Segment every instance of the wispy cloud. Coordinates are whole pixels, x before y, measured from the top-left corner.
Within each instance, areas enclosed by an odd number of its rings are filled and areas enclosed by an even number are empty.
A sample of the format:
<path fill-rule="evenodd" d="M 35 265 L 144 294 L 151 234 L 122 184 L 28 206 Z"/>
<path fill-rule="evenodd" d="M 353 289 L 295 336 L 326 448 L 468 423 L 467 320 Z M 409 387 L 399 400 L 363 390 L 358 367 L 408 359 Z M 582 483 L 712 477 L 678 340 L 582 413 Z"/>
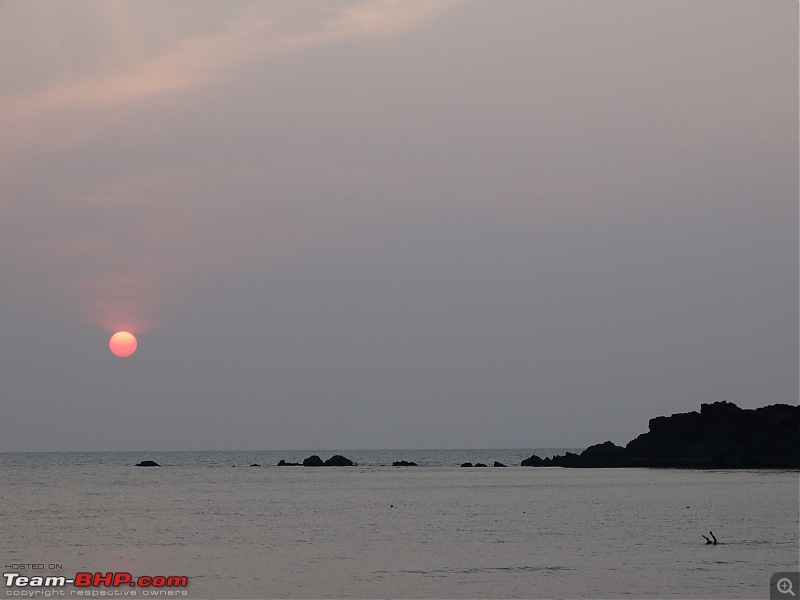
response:
<path fill-rule="evenodd" d="M 356 37 L 382 37 L 396 35 L 430 21 L 439 16 L 447 8 L 454 3 L 450 0 L 378 0 L 370 2 L 363 2 L 340 10 L 337 16 L 323 26 L 320 30 L 319 40 L 324 40 L 328 35 L 330 41 L 343 38 Z"/>
<path fill-rule="evenodd" d="M 15 140 L 12 150 L 7 143 L 0 145 L 0 168 L 21 153 L 44 141 L 49 146 L 66 146 L 84 141 L 143 101 L 168 94 L 194 89 L 211 82 L 223 80 L 230 72 L 256 61 L 267 60 L 304 49 L 349 39 L 384 37 L 400 34 L 439 16 L 452 0 L 384 0 L 375 2 L 364 2 L 328 13 L 326 20 L 303 31 L 284 32 L 270 17 L 269 5 L 257 3 L 238 10 L 217 31 L 177 38 L 169 49 L 156 56 L 137 61 L 131 59 L 132 51 L 124 52 L 128 64 L 115 66 L 110 71 L 102 69 L 76 80 L 62 80 L 36 91 L 19 94 L 12 92 L 0 97 L 0 122 L 7 133 L 6 138 Z M 107 40 L 131 38 L 121 32 L 118 36 L 107 36 Z M 118 28 L 126 26 L 117 19 Z"/>
<path fill-rule="evenodd" d="M 78 146 L 88 146 L 108 132 L 119 132 L 142 120 L 138 110 L 173 112 L 181 105 L 170 100 L 180 94 L 213 92 L 248 67 L 308 49 L 355 39 L 373 39 L 398 35 L 431 21 L 452 4 L 451 0 L 380 0 L 353 4 L 308 15 L 288 28 L 272 11 L 274 4 L 249 3 L 228 14 L 216 27 L 192 33 L 177 19 L 148 40 L 137 37 L 148 30 L 145 11 L 131 12 L 132 5 L 98 3 L 91 5 L 108 31 L 96 39 L 94 52 L 109 58 L 73 69 L 59 42 L 53 44 L 60 72 L 48 81 L 23 91 L 0 94 L 0 127 L 5 132 L 0 144 L 0 178 L 20 190 L 33 180 L 48 209 L 29 225 L 25 235 L 7 235 L 0 246 L 25 255 L 28 263 L 51 266 L 41 271 L 59 296 L 92 312 L 91 318 L 106 328 L 126 327 L 141 330 L 151 325 L 155 312 L 178 280 L 246 255 L 236 243 L 228 257 L 216 257 L 209 239 L 223 209 L 187 210 L 187 200 L 208 178 L 194 168 L 166 166 L 161 170 L 114 175 L 101 173 L 60 189 L 57 176 L 51 183 L 41 178 L 42 157 L 54 157 Z M 8 231 L 26 199 L 7 195 L 0 200 L 0 210 Z M 291 211 L 283 224 L 291 229 L 296 217 Z M 62 265 L 55 275 L 52 265 Z"/>

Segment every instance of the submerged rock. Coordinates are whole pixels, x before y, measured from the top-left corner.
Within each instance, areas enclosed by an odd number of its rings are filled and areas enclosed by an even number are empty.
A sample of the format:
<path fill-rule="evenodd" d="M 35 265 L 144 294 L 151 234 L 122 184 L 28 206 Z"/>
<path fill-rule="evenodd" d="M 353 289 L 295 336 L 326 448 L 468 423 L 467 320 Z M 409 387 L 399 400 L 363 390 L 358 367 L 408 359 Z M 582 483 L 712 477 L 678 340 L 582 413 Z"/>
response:
<path fill-rule="evenodd" d="M 473 464 L 470 462 L 466 462 L 460 465 L 462 467 L 473 467 Z"/>
<path fill-rule="evenodd" d="M 281 459 L 278 464 L 277 466 L 302 466 L 302 463 L 290 462 L 286 462 L 285 460 Z"/>
<path fill-rule="evenodd" d="M 393 462 L 392 466 L 397 467 L 403 467 L 418 466 L 417 463 L 409 461 L 403 460 L 399 461 L 397 461 Z"/>
<path fill-rule="evenodd" d="M 135 465 L 135 466 L 140 467 L 160 467 L 161 465 L 154 461 L 150 460 L 145 460 Z"/>

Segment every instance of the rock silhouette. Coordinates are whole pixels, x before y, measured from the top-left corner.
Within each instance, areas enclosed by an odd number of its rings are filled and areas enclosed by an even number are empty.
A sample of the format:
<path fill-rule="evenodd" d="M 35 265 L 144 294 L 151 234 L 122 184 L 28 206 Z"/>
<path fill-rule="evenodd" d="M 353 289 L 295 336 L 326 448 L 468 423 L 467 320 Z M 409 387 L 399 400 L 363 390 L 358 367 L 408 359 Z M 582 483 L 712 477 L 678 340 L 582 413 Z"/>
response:
<path fill-rule="evenodd" d="M 160 467 L 161 465 L 154 461 L 150 460 L 145 460 L 135 465 L 135 466 L 140 467 Z"/>
<path fill-rule="evenodd" d="M 354 466 L 357 464 L 342 455 L 335 455 L 324 462 L 318 455 L 313 455 L 305 459 L 304 458 L 302 465 L 315 467 L 322 466 Z M 293 465 L 293 463 L 288 463 L 281 461 L 278 466 L 286 466 Z"/>
<path fill-rule="evenodd" d="M 409 461 L 403 460 L 399 461 L 392 462 L 392 466 L 398 467 L 417 466 L 418 466 L 417 463 Z"/>
<path fill-rule="evenodd" d="M 355 466 L 355 463 L 349 459 L 341 455 L 334 455 L 329 459 L 324 462 L 324 466 Z"/>
<path fill-rule="evenodd" d="M 521 466 L 600 467 L 730 468 L 800 468 L 800 406 L 782 405 L 778 404 L 755 409 L 742 409 L 731 402 L 718 402 L 711 404 L 702 404 L 700 412 L 681 413 L 653 418 L 649 422 L 649 431 L 636 437 L 623 448 L 609 441 L 589 447 L 579 455 L 570 452 L 543 459 L 534 455 L 522 461 Z"/>
<path fill-rule="evenodd" d="M 525 459 L 521 462 L 521 466 L 539 467 L 542 466 L 553 466 L 550 464 L 545 464 L 545 460 L 536 455 L 532 455 L 530 458 Z"/>

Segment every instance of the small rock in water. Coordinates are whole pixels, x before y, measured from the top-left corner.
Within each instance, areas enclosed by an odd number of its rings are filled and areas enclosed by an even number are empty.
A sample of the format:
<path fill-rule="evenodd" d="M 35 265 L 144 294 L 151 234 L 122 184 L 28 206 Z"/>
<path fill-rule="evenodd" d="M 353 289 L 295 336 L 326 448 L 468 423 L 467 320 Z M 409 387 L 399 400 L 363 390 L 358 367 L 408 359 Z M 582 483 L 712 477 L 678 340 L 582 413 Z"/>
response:
<path fill-rule="evenodd" d="M 140 467 L 160 467 L 161 465 L 154 461 L 150 460 L 145 460 L 135 465 L 135 466 Z"/>
<path fill-rule="evenodd" d="M 355 463 L 349 459 L 341 455 L 335 455 L 323 463 L 326 466 L 355 466 Z"/>

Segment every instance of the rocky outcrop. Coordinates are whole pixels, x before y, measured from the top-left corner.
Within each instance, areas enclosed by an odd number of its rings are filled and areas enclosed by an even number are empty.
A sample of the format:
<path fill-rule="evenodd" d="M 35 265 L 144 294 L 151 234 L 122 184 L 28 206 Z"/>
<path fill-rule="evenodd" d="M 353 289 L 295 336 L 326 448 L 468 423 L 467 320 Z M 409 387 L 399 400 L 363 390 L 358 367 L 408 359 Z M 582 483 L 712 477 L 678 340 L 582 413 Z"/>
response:
<path fill-rule="evenodd" d="M 392 466 L 397 467 L 403 467 L 418 466 L 417 463 L 410 461 L 402 460 L 400 461 L 396 461 L 392 463 Z"/>
<path fill-rule="evenodd" d="M 356 463 L 353 462 L 349 459 L 341 455 L 334 455 L 329 459 L 324 462 L 324 466 L 355 466 Z"/>
<path fill-rule="evenodd" d="M 609 441 L 589 447 L 579 455 L 567 452 L 563 457 L 558 455 L 542 459 L 535 455 L 521 462 L 522 466 L 599 467 L 725 468 L 800 468 L 800 406 L 773 405 L 755 409 L 742 409 L 728 401 L 702 405 L 700 412 L 679 413 L 649 420 L 649 431 L 636 437 L 623 448 Z"/>
<path fill-rule="evenodd" d="M 286 460 L 281 459 L 278 464 L 277 466 L 302 466 L 302 463 L 290 462 L 284 461 Z"/>
<path fill-rule="evenodd" d="M 657 417 L 649 421 L 649 432 L 642 434 L 626 445 L 626 456 L 633 465 L 643 463 L 652 466 L 674 466 L 722 468 L 800 468 L 800 406 L 774 405 L 748 410 L 728 402 L 718 402 L 711 404 L 702 404 L 700 412 L 681 413 L 666 417 Z"/>
<path fill-rule="evenodd" d="M 140 467 L 161 467 L 161 465 L 154 461 L 150 460 L 145 460 L 135 465 L 135 466 Z"/>
<path fill-rule="evenodd" d="M 324 462 L 318 455 L 313 455 L 305 459 L 304 458 L 302 465 L 305 466 L 317 467 L 324 466 L 354 466 L 357 464 L 342 455 L 335 455 Z M 288 463 L 281 461 L 278 466 L 287 466 L 294 465 L 297 463 Z"/>
<path fill-rule="evenodd" d="M 496 461 L 495 461 L 493 465 L 495 467 L 505 467 L 508 466 L 500 462 Z"/>
<path fill-rule="evenodd" d="M 624 454 L 625 448 L 617 446 L 610 442 L 592 446 L 583 451 L 580 455 L 567 451 L 564 456 L 558 455 L 544 458 L 534 455 L 522 461 L 520 466 L 547 467 L 616 467 L 627 466 L 622 459 L 619 450 Z"/>
<path fill-rule="evenodd" d="M 521 462 L 521 466 L 526 467 L 531 467 L 552 466 L 550 465 L 545 465 L 543 459 L 536 455 L 532 455 L 530 458 L 525 459 Z"/>
<path fill-rule="evenodd" d="M 613 444 L 610 440 L 601 444 L 597 444 L 589 447 L 579 455 L 569 453 L 564 458 L 565 461 L 581 462 L 585 466 L 624 466 L 626 448 Z"/>

